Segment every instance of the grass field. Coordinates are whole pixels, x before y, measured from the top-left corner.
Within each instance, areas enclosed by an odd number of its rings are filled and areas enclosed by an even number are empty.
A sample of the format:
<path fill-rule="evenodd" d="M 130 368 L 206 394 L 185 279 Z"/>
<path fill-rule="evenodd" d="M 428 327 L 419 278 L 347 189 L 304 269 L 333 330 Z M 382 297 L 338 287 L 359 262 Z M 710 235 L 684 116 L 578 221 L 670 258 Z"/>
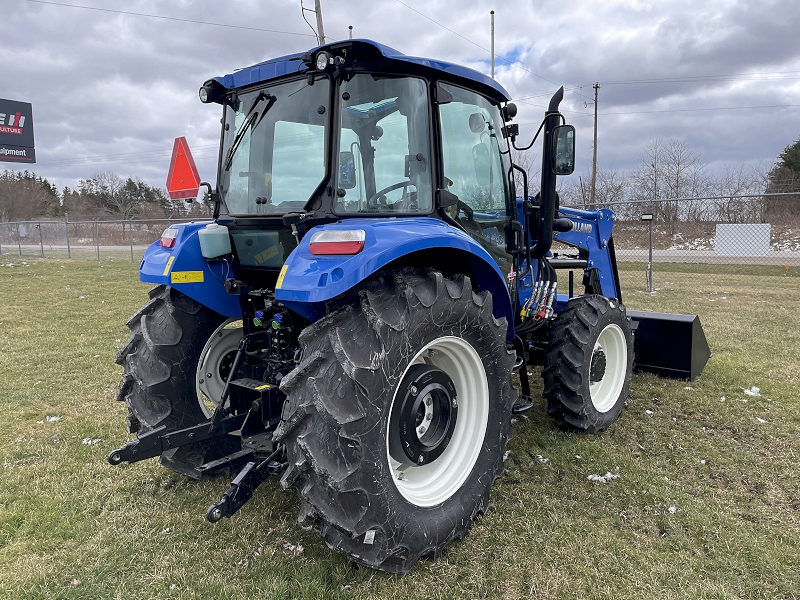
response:
<path fill-rule="evenodd" d="M 489 512 L 439 561 L 421 563 L 406 577 L 353 568 L 344 556 L 328 550 L 319 537 L 296 526 L 297 498 L 269 480 L 238 514 L 213 526 L 204 520 L 204 511 L 228 487 L 228 479 L 194 482 L 160 467 L 155 460 L 112 468 L 105 455 L 125 441 L 125 407 L 112 399 L 121 372 L 113 356 L 128 336 L 125 321 L 146 299 L 147 286 L 137 282 L 137 265 L 5 258 L 0 273 L 0 598 L 549 598 L 800 598 L 800 392 L 800 326 L 800 281 L 793 270 L 726 272 L 718 276 L 699 265 L 656 275 L 656 294 L 643 293 L 643 270 L 633 267 L 620 270 L 629 308 L 700 314 L 714 355 L 699 380 L 689 383 L 636 374 L 623 417 L 609 431 L 594 437 L 564 434 L 554 429 L 541 404 L 517 422 L 504 477 L 493 488 Z M 603 484 L 588 477 L 614 474 Z"/>

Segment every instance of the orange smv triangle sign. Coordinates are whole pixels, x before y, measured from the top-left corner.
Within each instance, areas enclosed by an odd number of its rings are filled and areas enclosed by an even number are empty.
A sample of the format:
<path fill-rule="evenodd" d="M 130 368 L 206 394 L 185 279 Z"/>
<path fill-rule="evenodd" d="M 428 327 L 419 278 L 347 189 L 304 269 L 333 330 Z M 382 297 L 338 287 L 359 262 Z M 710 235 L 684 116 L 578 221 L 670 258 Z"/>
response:
<path fill-rule="evenodd" d="M 175 138 L 172 156 L 167 179 L 167 189 L 171 199 L 195 198 L 199 192 L 200 177 L 185 137 Z"/>

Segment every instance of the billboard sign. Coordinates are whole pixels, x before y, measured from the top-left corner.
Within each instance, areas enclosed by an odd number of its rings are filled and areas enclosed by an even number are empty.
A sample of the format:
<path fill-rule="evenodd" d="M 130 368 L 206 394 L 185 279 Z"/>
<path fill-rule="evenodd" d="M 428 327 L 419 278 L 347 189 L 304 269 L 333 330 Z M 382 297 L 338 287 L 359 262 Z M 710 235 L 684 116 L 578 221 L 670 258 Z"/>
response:
<path fill-rule="evenodd" d="M 0 98 L 0 161 L 32 164 L 36 162 L 35 157 L 32 107 L 30 103 L 19 102 Z"/>

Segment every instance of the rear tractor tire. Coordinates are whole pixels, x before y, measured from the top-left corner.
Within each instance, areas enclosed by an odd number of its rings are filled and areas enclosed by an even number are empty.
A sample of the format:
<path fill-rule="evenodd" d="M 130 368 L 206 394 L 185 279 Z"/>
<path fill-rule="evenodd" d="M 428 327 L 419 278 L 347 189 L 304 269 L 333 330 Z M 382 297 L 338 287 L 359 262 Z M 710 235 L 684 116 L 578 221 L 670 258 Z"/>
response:
<path fill-rule="evenodd" d="M 407 573 L 420 558 L 440 556 L 451 541 L 464 537 L 477 516 L 486 511 L 492 484 L 503 472 L 503 454 L 512 434 L 511 408 L 517 396 L 510 382 L 515 355 L 506 348 L 506 321 L 494 318 L 490 293 L 475 294 L 468 277 L 444 278 L 441 273 L 404 270 L 364 284 L 354 302 L 310 326 L 299 337 L 304 359 L 280 384 L 287 396 L 282 421 L 273 438 L 287 445 L 288 467 L 281 480 L 283 488 L 295 487 L 301 500 L 299 524 L 316 529 L 331 548 L 345 553 L 356 563 L 394 573 Z"/>
<path fill-rule="evenodd" d="M 564 310 L 559 313 L 551 330 L 542 373 L 544 380 L 544 396 L 547 401 L 547 413 L 553 417 L 557 426 L 567 430 L 589 433 L 598 433 L 613 424 L 620 415 L 629 391 L 634 356 L 631 323 L 624 306 L 616 300 L 597 295 L 587 295 L 571 299 Z"/>
<path fill-rule="evenodd" d="M 123 376 L 117 391 L 117 400 L 126 402 L 129 410 L 128 432 L 143 434 L 163 425 L 170 431 L 197 425 L 210 417 L 220 397 L 224 380 L 229 372 L 242 333 L 235 323 L 169 286 L 160 285 L 149 291 L 150 301 L 131 317 L 127 324 L 133 333 L 116 357 L 116 362 L 124 367 Z M 196 467 L 240 449 L 240 443 L 228 435 L 192 444 L 161 454 L 160 463 L 173 471 L 198 478 Z"/>

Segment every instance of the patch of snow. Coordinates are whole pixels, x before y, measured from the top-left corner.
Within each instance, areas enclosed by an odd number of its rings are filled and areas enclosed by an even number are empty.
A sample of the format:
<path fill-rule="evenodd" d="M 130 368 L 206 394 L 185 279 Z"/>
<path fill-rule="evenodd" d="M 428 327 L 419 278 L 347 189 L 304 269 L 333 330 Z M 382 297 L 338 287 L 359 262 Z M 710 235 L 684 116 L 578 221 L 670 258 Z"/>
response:
<path fill-rule="evenodd" d="M 508 450 L 504 453 L 503 458 L 504 463 L 508 458 L 510 454 L 510 450 Z"/>
<path fill-rule="evenodd" d="M 669 513 L 671 514 L 675 514 L 677 510 L 675 506 L 670 506 L 668 509 Z"/>
<path fill-rule="evenodd" d="M 652 415 L 653 413 L 653 411 L 648 409 L 646 409 L 645 412 L 647 415 Z"/>
<path fill-rule="evenodd" d="M 744 393 L 749 396 L 754 397 L 759 397 L 761 396 L 760 392 L 760 388 L 756 386 L 752 386 L 751 388 L 747 389 L 743 389 Z"/>
<path fill-rule="evenodd" d="M 37 424 L 52 423 L 58 422 L 62 420 L 62 416 L 46 416 L 44 419 L 36 422 Z"/>
<path fill-rule="evenodd" d="M 761 423 L 766 423 L 767 421 L 759 417 L 755 417 L 758 422 Z"/>
<path fill-rule="evenodd" d="M 701 465 L 705 465 L 706 464 L 706 460 L 705 459 L 701 459 L 700 461 Z"/>
<path fill-rule="evenodd" d="M 618 478 L 619 474 L 608 472 L 602 476 L 596 474 L 592 474 L 587 477 L 588 480 L 598 483 L 607 483 L 610 481 Z"/>
<path fill-rule="evenodd" d="M 726 398 L 727 397 L 724 396 L 720 397 L 720 402 L 725 402 Z"/>
<path fill-rule="evenodd" d="M 540 463 L 545 464 L 549 462 L 549 458 L 545 458 L 541 455 L 537 455 L 537 458 Z"/>
<path fill-rule="evenodd" d="M 296 545 L 286 542 L 283 547 L 290 552 L 293 556 L 297 557 L 303 554 L 304 549 L 302 545 L 298 544 Z"/>
<path fill-rule="evenodd" d="M 83 438 L 82 443 L 82 444 L 87 445 L 93 446 L 98 444 L 98 443 L 102 441 L 101 439 L 94 439 L 90 438 L 86 437 L 88 438 Z"/>

